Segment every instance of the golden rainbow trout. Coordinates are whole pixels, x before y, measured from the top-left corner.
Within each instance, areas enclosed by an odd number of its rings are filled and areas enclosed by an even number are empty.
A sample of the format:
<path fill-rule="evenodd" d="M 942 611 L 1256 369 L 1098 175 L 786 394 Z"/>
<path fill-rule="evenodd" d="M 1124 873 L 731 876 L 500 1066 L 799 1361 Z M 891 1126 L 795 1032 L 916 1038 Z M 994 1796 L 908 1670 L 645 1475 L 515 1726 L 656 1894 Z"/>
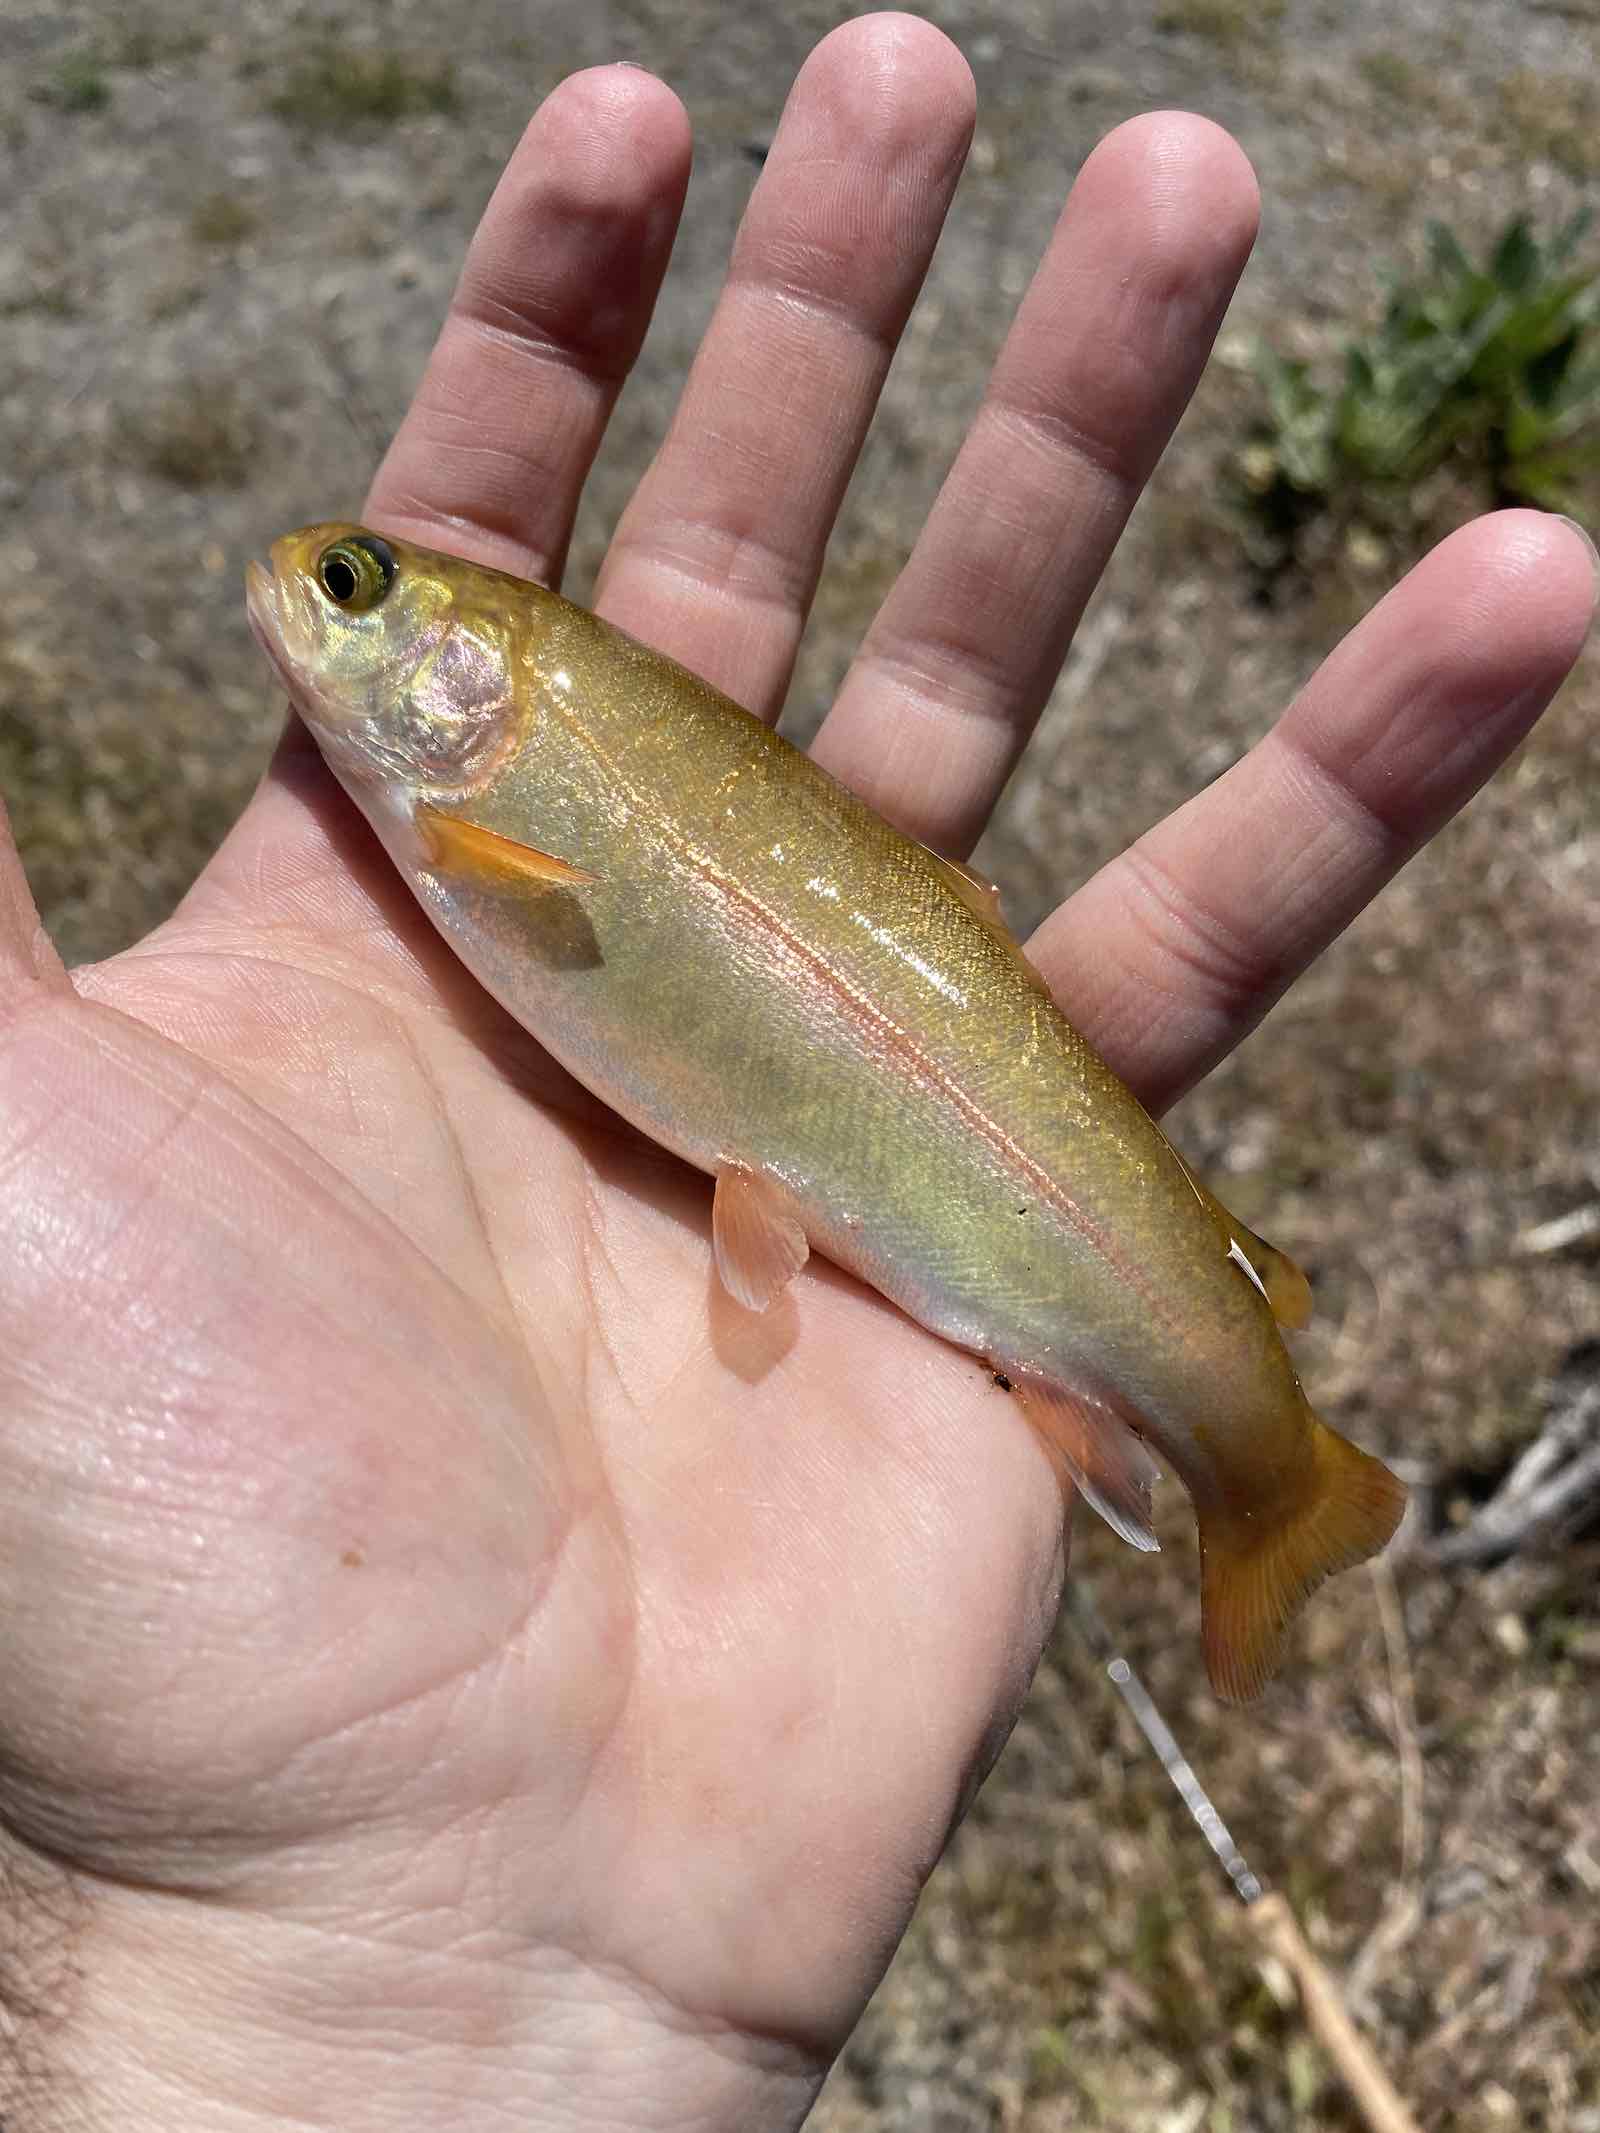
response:
<path fill-rule="evenodd" d="M 1382 1547 L 1401 1517 L 1405 1491 L 1388 1469 L 1317 1420 L 1277 1330 L 1310 1314 L 1305 1277 L 1211 1198 L 1140 1105 L 1060 1012 L 1002 923 L 992 888 L 897 831 L 785 740 L 701 680 L 547 589 L 352 526 L 326 524 L 287 535 L 247 574 L 250 624 L 324 753 L 440 932 L 482 984 L 580 1081 L 642 1131 L 714 1178 L 713 1247 L 722 1283 L 748 1309 L 767 1307 L 817 1249 L 932 1331 L 982 1358 L 1008 1382 L 1064 1474 L 1135 1547 L 1152 1549 L 1150 1443 L 1186 1484 L 1198 1517 L 1207 1673 L 1224 1698 L 1255 1695 L 1278 1662 L 1287 1625 L 1317 1584 Z"/>

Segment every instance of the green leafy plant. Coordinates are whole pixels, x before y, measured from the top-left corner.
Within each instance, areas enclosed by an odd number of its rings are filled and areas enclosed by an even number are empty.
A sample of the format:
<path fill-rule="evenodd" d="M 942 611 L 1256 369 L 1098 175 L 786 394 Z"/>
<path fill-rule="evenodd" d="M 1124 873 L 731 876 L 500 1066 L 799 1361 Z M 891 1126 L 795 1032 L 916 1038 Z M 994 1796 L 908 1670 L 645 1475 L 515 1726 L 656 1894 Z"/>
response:
<path fill-rule="evenodd" d="M 94 52 L 86 50 L 67 54 L 50 77 L 34 85 L 29 92 L 33 100 L 65 113 L 81 113 L 101 110 L 109 103 L 111 91 L 101 60 Z"/>
<path fill-rule="evenodd" d="M 1318 512 L 1394 523 L 1413 503 L 1418 485 L 1450 463 L 1501 502 L 1521 501 L 1568 511 L 1582 508 L 1584 482 L 1600 465 L 1600 269 L 1574 263 L 1591 217 L 1584 211 L 1542 245 L 1520 217 L 1507 226 L 1482 266 L 1475 265 L 1446 225 L 1430 225 L 1428 273 L 1394 285 L 1376 331 L 1346 345 L 1343 381 L 1330 389 L 1307 363 L 1287 359 L 1263 341 L 1255 352 L 1255 370 L 1265 397 L 1265 411 L 1238 459 L 1238 473 L 1256 523 L 1282 542 Z"/>

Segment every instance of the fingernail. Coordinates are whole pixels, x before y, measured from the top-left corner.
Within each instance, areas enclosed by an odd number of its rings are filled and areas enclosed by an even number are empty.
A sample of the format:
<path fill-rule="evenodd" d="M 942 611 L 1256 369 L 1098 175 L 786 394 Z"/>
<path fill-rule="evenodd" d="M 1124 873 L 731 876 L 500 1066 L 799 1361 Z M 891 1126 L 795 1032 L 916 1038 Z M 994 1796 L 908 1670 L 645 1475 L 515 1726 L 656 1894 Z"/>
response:
<path fill-rule="evenodd" d="M 1600 595 L 1600 552 L 1592 535 L 1579 521 L 1567 514 L 1557 514 L 1564 522 L 1580 535 L 1588 549 L 1596 581 L 1597 595 Z"/>

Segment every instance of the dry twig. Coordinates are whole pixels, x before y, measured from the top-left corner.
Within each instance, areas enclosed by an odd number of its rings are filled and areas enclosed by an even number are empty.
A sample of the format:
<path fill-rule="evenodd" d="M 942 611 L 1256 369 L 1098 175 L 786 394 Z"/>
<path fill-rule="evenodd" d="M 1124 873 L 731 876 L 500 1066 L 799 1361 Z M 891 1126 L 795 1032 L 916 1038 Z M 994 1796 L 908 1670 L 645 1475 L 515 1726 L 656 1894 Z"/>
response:
<path fill-rule="evenodd" d="M 1410 1940 L 1422 1918 L 1421 1872 L 1425 1846 L 1424 1801 L 1425 1774 L 1416 1714 L 1414 1680 L 1402 1603 L 1392 1567 L 1382 1555 L 1368 1563 L 1384 1639 L 1400 1786 L 1400 1856 L 1398 1876 L 1379 1918 L 1350 1967 L 1345 1986 L 1347 2002 L 1357 2012 L 1365 2006 L 1383 1965 Z"/>
<path fill-rule="evenodd" d="M 1600 1500 L 1600 1380 L 1594 1373 L 1595 1358 L 1586 1347 L 1564 1375 L 1568 1385 L 1582 1371 L 1577 1390 L 1564 1399 L 1558 1380 L 1558 1396 L 1541 1432 L 1520 1456 L 1501 1485 L 1465 1527 L 1433 1543 L 1434 1560 L 1446 1564 L 1490 1565 L 1578 1523 Z"/>

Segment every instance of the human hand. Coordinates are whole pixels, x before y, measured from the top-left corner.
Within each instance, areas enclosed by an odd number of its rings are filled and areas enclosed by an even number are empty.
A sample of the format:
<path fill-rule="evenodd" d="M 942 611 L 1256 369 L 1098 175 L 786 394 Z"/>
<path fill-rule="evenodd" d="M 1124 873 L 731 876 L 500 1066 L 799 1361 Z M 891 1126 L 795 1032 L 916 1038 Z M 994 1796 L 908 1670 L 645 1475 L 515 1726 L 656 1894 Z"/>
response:
<path fill-rule="evenodd" d="M 12 855 L 0 905 L 0 1358 L 7 1424 L 0 1438 L 0 1791 L 25 1997 L 60 2014 L 35 2026 L 33 2054 L 78 2088 L 84 2123 L 149 2127 L 795 2123 L 865 1999 L 959 1808 L 1010 1721 L 1050 1621 L 1061 1568 L 1060 1504 L 1044 1457 L 984 1371 L 824 1264 L 802 1275 L 782 1335 L 723 1300 L 709 1271 L 709 1184 L 643 1145 L 573 1087 L 455 966 L 297 729 L 235 832 L 173 920 L 129 953 L 66 979 L 40 938 Z M 912 832 L 955 854 L 971 844 L 1047 694 L 1081 605 L 1195 378 L 1254 229 L 1254 187 L 1239 151 L 1205 122 L 1163 114 L 1122 127 L 1085 166 L 957 467 L 816 744 L 823 760 Z M 1202 1074 L 1525 732 L 1577 652 L 1595 595 L 1588 551 L 1560 522 L 1516 512 L 1456 534 L 1356 631 L 1253 754 L 1095 879 L 1031 944 L 1069 1013 L 1154 1109 Z M 973 92 L 956 50 L 926 24 L 878 16 L 836 31 L 802 73 L 746 219 L 729 283 L 667 442 L 618 530 L 596 605 L 756 709 L 776 716 L 830 524 L 966 148 Z M 557 576 L 584 474 L 654 298 L 687 174 L 687 123 L 670 93 L 634 69 L 569 80 L 538 114 L 484 220 L 436 356 L 368 505 L 377 526 L 531 575 Z"/>

